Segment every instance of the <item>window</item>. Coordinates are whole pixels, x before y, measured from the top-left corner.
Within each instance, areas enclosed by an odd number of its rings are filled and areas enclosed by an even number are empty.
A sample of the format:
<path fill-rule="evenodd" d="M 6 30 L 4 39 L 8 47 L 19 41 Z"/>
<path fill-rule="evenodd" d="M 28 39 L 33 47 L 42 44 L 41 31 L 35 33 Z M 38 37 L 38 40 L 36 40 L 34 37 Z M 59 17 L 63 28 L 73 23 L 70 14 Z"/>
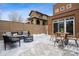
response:
<path fill-rule="evenodd" d="M 66 17 L 68 18 L 61 19 L 57 20 L 59 19 L 54 20 L 53 23 L 53 31 L 54 33 L 59 32 L 65 32 L 66 33 L 67 32 L 71 34 L 69 35 L 75 35 L 75 26 L 74 17 Z"/>
<path fill-rule="evenodd" d="M 60 11 L 64 11 L 65 9 L 63 5 L 61 8 L 60 6 Z"/>
<path fill-rule="evenodd" d="M 43 25 L 45 25 L 45 21 L 43 21 Z"/>
<path fill-rule="evenodd" d="M 43 15 L 42 18 L 43 19 L 47 19 L 47 16 Z"/>
<path fill-rule="evenodd" d="M 71 3 L 70 3 L 66 5 L 66 8 L 69 9 L 72 7 Z"/>
<path fill-rule="evenodd" d="M 36 20 L 36 24 L 39 25 L 40 25 L 40 20 Z"/>
<path fill-rule="evenodd" d="M 71 33 L 69 34 L 73 35 L 73 21 L 66 21 L 66 32 Z"/>
<path fill-rule="evenodd" d="M 53 26 L 54 24 L 54 33 L 58 32 L 58 23 L 54 23 Z"/>
<path fill-rule="evenodd" d="M 59 32 L 64 32 L 64 20 L 63 22 L 59 22 Z"/>
<path fill-rule="evenodd" d="M 31 24 L 33 24 L 33 20 L 31 20 Z"/>

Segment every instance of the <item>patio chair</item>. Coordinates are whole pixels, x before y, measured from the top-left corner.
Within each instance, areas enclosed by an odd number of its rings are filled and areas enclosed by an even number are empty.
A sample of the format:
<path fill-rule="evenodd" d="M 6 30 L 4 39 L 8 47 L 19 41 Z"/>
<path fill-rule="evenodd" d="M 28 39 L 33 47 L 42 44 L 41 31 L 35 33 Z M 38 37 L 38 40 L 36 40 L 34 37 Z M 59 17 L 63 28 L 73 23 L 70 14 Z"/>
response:
<path fill-rule="evenodd" d="M 19 42 L 19 47 L 20 45 L 20 40 L 19 39 L 15 40 L 11 40 L 13 39 L 6 35 L 3 35 L 4 43 L 4 47 L 6 51 L 6 44 L 10 45 L 11 44 L 18 42 Z"/>
<path fill-rule="evenodd" d="M 60 36 L 59 33 L 56 32 L 55 35 L 54 45 L 54 47 L 56 43 L 58 43 L 60 39 L 59 40 Z"/>
<path fill-rule="evenodd" d="M 76 36 L 70 35 L 67 37 L 69 41 L 72 40 L 74 40 L 77 47 L 78 47 L 78 42 L 77 42 L 79 38 L 79 34 L 78 32 Z"/>
<path fill-rule="evenodd" d="M 64 42 L 66 38 L 66 37 L 65 33 L 60 32 L 56 32 L 58 33 L 55 33 L 55 36 L 54 47 L 57 42 L 58 44 L 59 45 L 64 46 Z"/>
<path fill-rule="evenodd" d="M 55 40 L 52 38 L 55 38 L 55 33 L 52 33 L 50 36 L 50 41 L 51 41 Z"/>

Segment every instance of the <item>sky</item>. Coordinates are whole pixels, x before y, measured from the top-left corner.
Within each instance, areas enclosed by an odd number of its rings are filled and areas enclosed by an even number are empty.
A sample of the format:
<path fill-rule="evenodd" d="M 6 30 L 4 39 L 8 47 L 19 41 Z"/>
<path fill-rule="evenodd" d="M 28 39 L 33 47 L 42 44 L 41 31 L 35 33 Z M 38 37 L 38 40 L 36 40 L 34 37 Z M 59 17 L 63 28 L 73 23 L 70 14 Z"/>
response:
<path fill-rule="evenodd" d="M 12 12 L 16 11 L 21 17 L 22 15 L 23 21 L 27 20 L 27 19 L 29 16 L 30 11 L 33 10 L 38 11 L 42 13 L 46 14 L 50 16 L 53 14 L 53 5 L 55 4 L 51 3 L 0 3 L 0 13 L 2 17 L 1 19 L 4 20 L 9 20 L 8 17 L 8 15 Z"/>

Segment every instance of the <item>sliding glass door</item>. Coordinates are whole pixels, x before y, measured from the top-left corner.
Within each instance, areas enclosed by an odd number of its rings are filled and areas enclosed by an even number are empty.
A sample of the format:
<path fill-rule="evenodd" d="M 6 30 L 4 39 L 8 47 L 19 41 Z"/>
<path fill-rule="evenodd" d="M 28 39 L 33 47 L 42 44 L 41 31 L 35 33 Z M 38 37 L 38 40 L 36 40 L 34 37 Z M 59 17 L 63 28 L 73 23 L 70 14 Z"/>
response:
<path fill-rule="evenodd" d="M 59 32 L 64 32 L 64 21 L 59 21 Z"/>
<path fill-rule="evenodd" d="M 53 26 L 54 30 L 54 34 L 56 32 L 64 32 L 64 21 L 62 20 L 58 21 L 54 21 Z"/>
<path fill-rule="evenodd" d="M 73 35 L 75 30 L 74 31 L 75 27 L 74 29 L 75 24 L 74 23 L 74 19 L 70 20 L 72 19 L 68 20 L 66 20 L 66 32 L 71 33 L 69 34 Z"/>
<path fill-rule="evenodd" d="M 72 35 L 76 34 L 75 33 L 75 25 L 74 18 L 73 17 L 70 17 L 66 18 L 62 19 L 64 20 L 59 20 L 61 19 L 53 21 L 53 30 L 54 34 L 56 32 L 65 32 L 66 33 L 67 32 L 71 34 Z"/>

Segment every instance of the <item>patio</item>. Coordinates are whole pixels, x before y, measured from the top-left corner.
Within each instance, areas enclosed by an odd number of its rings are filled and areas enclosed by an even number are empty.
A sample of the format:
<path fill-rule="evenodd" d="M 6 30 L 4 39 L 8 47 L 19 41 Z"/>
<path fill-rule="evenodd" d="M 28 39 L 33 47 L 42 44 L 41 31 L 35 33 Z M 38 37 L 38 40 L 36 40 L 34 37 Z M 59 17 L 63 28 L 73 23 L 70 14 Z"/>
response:
<path fill-rule="evenodd" d="M 12 48 L 7 48 L 6 52 L 4 49 L 3 41 L 1 39 L 0 44 L 0 56 L 78 56 L 79 54 L 79 47 L 76 47 L 74 41 L 70 41 L 70 45 L 67 46 L 63 48 L 64 49 L 57 47 L 59 46 L 54 46 L 54 44 L 53 46 L 54 42 L 49 40 L 50 38 L 50 36 L 46 34 L 36 34 L 38 35 L 34 34 L 33 37 L 34 35 L 34 41 L 29 43 L 24 43 L 22 39 L 21 41 L 21 45 L 22 46 L 18 47 L 18 42 L 17 44 L 16 42 L 17 46 Z M 53 38 L 54 40 L 54 37 Z M 78 42 L 79 42 L 79 41 L 78 40 Z"/>

